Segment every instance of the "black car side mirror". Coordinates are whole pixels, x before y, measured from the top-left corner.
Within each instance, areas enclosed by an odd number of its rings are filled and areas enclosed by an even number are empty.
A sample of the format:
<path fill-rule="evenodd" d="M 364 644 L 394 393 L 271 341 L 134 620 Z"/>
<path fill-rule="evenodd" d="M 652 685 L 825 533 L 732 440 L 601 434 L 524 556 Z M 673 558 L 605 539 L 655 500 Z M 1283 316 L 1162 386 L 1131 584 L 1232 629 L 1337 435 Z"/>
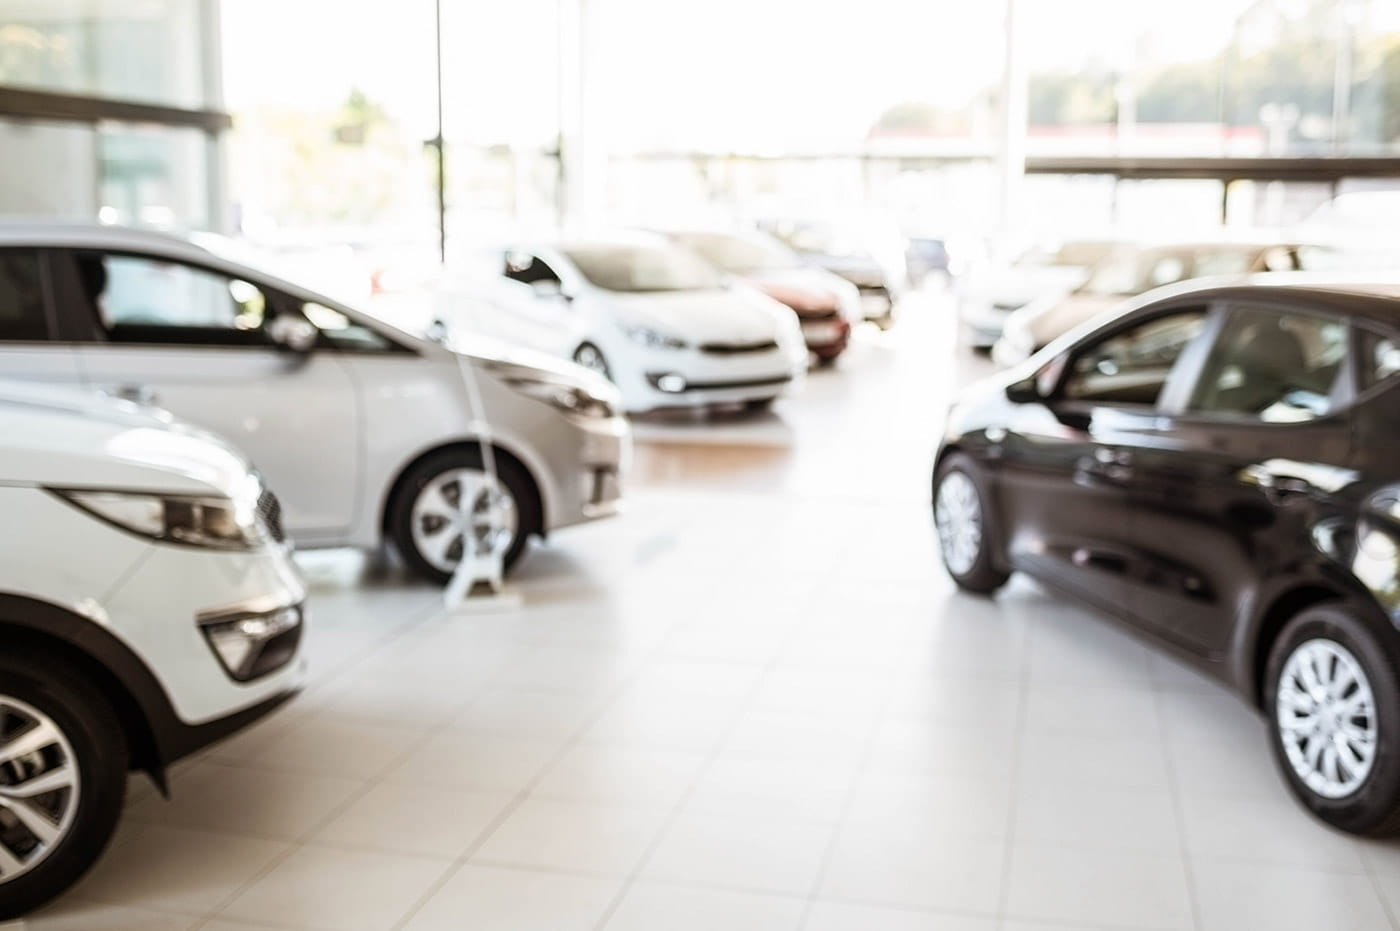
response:
<path fill-rule="evenodd" d="M 1043 401 L 1038 378 L 1035 374 L 1024 379 L 1014 382 L 1006 387 L 1005 394 L 1008 400 L 1016 404 L 1035 403 Z"/>

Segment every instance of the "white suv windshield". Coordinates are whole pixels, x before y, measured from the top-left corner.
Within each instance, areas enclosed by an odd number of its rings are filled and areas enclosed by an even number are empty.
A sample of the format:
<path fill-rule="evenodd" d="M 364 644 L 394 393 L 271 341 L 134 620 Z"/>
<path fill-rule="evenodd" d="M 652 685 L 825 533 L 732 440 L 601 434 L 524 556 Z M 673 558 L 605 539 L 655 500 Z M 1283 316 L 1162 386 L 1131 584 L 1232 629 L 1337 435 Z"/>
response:
<path fill-rule="evenodd" d="M 596 287 L 615 292 L 639 292 L 713 290 L 723 286 L 722 275 L 703 260 L 684 249 L 662 246 L 607 245 L 570 247 L 564 252 L 586 279 Z"/>

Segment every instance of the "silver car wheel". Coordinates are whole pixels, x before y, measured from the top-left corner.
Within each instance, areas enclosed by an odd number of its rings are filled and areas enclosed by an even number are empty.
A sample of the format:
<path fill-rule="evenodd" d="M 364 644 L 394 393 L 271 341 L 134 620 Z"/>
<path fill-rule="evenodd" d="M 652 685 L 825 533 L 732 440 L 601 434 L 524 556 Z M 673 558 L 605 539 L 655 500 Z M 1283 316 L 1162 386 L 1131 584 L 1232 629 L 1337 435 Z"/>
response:
<path fill-rule="evenodd" d="M 422 487 L 413 503 L 411 517 L 412 544 L 424 560 L 440 572 L 451 573 L 464 557 L 467 535 L 473 538 L 477 552 L 494 551 L 503 555 L 508 552 L 519 531 L 518 505 L 508 487 L 476 468 L 464 467 L 445 470 L 434 477 Z"/>
<path fill-rule="evenodd" d="M 1324 798 L 1340 799 L 1359 790 L 1371 773 L 1377 754 L 1379 739 L 1374 696 L 1362 666 L 1350 651 L 1332 640 L 1317 638 L 1301 643 L 1286 660 L 1277 686 L 1276 721 L 1284 752 L 1295 774 L 1312 792 Z"/>
<path fill-rule="evenodd" d="M 14 880 L 44 862 L 72 831 L 80 799 L 81 772 L 70 741 L 53 720 L 26 702 L 0 694 L 0 886 Z"/>
<path fill-rule="evenodd" d="M 974 567 L 981 551 L 983 536 L 983 514 L 978 492 L 970 477 L 961 471 L 954 470 L 947 473 L 939 483 L 935 504 L 935 521 L 945 564 L 952 573 L 959 576 L 967 575 Z"/>

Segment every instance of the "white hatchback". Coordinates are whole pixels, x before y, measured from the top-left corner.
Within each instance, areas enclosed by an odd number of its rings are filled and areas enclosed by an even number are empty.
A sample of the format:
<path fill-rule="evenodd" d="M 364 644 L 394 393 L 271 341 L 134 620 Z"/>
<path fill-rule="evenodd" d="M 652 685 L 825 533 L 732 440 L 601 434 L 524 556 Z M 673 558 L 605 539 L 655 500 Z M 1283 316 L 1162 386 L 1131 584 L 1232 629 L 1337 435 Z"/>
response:
<path fill-rule="evenodd" d="M 175 423 L 159 412 L 85 393 L 5 383 L 0 389 L 0 630 L 0 922 L 22 914 L 65 890 L 103 851 L 121 811 L 129 769 L 146 771 L 163 790 L 169 764 L 273 710 L 300 687 L 305 671 L 301 651 L 304 586 L 288 555 L 275 499 L 241 454 L 208 434 Z"/>
<path fill-rule="evenodd" d="M 0 223 L 0 372 L 11 378 L 80 386 L 155 405 L 228 438 L 246 452 L 284 500 L 286 527 L 299 546 L 376 546 L 387 536 L 412 568 L 436 581 L 448 579 L 472 538 L 485 544 L 488 533 L 505 548 L 507 567 L 521 555 L 529 537 L 616 512 L 629 435 L 614 387 L 584 369 L 542 356 L 461 355 L 244 262 L 232 261 L 228 244 L 214 237 L 194 242 L 128 228 Z M 499 481 L 488 481 L 482 441 L 489 436 Z"/>
<path fill-rule="evenodd" d="M 437 318 L 450 329 L 485 334 L 572 360 L 613 381 L 628 411 L 741 403 L 753 409 L 765 408 L 804 379 L 809 356 L 800 326 L 792 310 L 753 288 L 732 281 L 697 256 L 659 236 L 638 234 L 544 247 L 521 247 L 493 254 L 491 277 L 482 277 L 482 269 L 469 269 L 446 282 L 439 292 Z"/>

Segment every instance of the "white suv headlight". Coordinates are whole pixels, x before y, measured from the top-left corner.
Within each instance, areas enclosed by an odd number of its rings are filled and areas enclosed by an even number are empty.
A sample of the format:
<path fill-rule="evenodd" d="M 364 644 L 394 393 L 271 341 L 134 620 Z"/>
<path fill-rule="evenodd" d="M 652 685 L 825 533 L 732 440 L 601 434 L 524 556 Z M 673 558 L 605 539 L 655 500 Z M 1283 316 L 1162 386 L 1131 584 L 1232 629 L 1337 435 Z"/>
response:
<path fill-rule="evenodd" d="M 272 537 L 265 525 L 259 520 L 254 502 L 237 502 L 222 496 L 137 493 L 64 489 L 50 489 L 59 497 L 97 517 L 130 532 L 162 542 L 230 550 L 248 550 L 270 542 Z"/>
<path fill-rule="evenodd" d="M 580 417 L 604 419 L 615 416 L 619 413 L 620 401 L 615 392 L 611 392 L 612 396 L 605 396 L 575 385 L 540 379 L 515 377 L 506 379 L 507 384 L 520 393 L 549 404 L 564 413 Z"/>

